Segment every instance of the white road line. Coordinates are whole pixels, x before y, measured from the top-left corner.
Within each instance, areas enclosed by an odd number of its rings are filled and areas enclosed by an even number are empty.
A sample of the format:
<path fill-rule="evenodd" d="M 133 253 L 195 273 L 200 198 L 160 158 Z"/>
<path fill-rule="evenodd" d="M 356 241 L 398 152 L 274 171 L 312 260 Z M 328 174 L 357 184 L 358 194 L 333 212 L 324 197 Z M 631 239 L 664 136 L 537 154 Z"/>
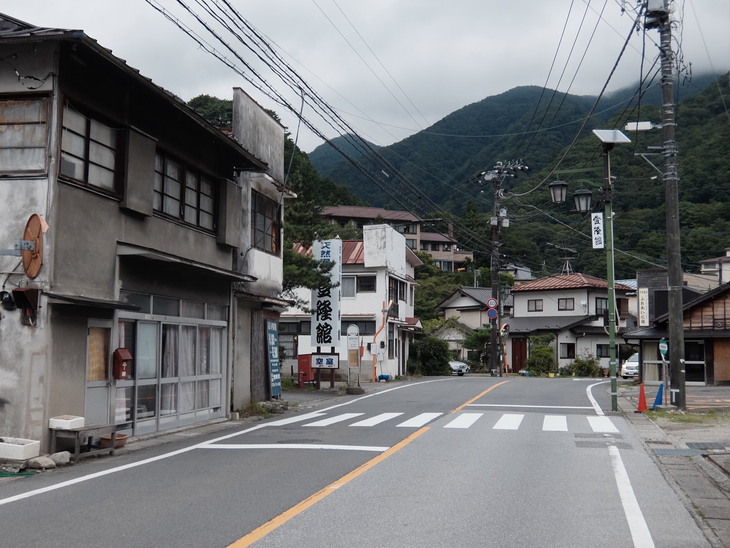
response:
<path fill-rule="evenodd" d="M 601 384 L 604 384 L 611 381 L 602 381 L 597 383 L 592 384 L 586 387 L 586 393 L 588 398 L 591 403 L 593 408 L 598 416 L 603 416 L 604 414 L 600 406 L 595 399 L 592 394 L 592 388 Z"/>
<path fill-rule="evenodd" d="M 302 449 L 355 451 L 383 452 L 391 448 L 387 446 L 363 446 L 341 445 L 315 444 L 290 444 L 206 444 L 199 447 L 201 449 L 226 449 L 230 450 L 249 449 Z"/>
<path fill-rule="evenodd" d="M 403 415 L 403 413 L 397 412 L 390 413 L 382 413 L 373 417 L 354 423 L 349 426 L 353 427 L 370 427 L 387 421 L 399 416 Z"/>
<path fill-rule="evenodd" d="M 314 412 L 303 415 L 291 417 L 286 419 L 282 419 L 264 424 L 264 426 L 282 426 L 304 421 L 319 417 L 327 414 L 326 413 L 318 412 Z"/>
<path fill-rule="evenodd" d="M 471 404 L 467 407 L 492 407 L 509 408 L 540 409 L 583 409 L 581 410 L 590 409 L 595 409 L 591 406 L 560 406 L 538 405 L 530 405 L 508 404 Z"/>
<path fill-rule="evenodd" d="M 600 433 L 618 433 L 619 431 L 613 423 L 609 417 L 605 416 L 588 416 L 587 418 L 591 427 L 593 432 Z"/>
<path fill-rule="evenodd" d="M 504 414 L 493 427 L 493 429 L 498 430 L 515 430 L 519 429 L 519 427 L 524 417 L 524 414 Z"/>
<path fill-rule="evenodd" d="M 567 422 L 567 417 L 562 415 L 545 415 L 543 422 L 543 431 L 568 431 Z"/>
<path fill-rule="evenodd" d="M 450 422 L 443 427 L 446 428 L 451 428 L 464 429 L 468 428 L 475 423 L 475 422 L 484 415 L 481 413 L 462 413 Z"/>
<path fill-rule="evenodd" d="M 643 515 L 640 508 L 619 452 L 618 448 L 614 446 L 609 446 L 608 449 L 619 494 L 635 547 L 640 548 L 654 548 L 654 543 Z"/>
<path fill-rule="evenodd" d="M 422 413 L 404 422 L 397 425 L 397 427 L 411 427 L 416 428 L 421 427 L 430 422 L 436 418 L 442 415 L 444 413 Z"/>
<path fill-rule="evenodd" d="M 303 425 L 305 427 L 318 427 L 327 426 L 341 422 L 343 422 L 362 415 L 365 413 L 346 413 L 332 417 L 331 417 Z"/>

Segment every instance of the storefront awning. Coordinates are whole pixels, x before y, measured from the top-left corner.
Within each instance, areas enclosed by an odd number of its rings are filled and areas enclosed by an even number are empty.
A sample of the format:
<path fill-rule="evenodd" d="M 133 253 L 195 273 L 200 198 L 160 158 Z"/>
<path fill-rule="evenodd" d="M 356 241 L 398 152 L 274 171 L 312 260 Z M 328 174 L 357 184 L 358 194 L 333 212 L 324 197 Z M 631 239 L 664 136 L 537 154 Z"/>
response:
<path fill-rule="evenodd" d="M 60 303 L 99 308 L 114 309 L 137 311 L 139 307 L 122 301 L 112 300 L 96 299 L 72 295 L 68 295 L 46 292 L 42 293 L 48 298 L 50 303 Z"/>
<path fill-rule="evenodd" d="M 159 251 L 130 244 L 125 244 L 121 243 L 117 245 L 117 255 L 121 257 L 125 256 L 143 258 L 151 261 L 173 263 L 218 275 L 234 280 L 251 282 L 257 280 L 256 277 L 246 274 L 183 258 L 167 254 Z"/>

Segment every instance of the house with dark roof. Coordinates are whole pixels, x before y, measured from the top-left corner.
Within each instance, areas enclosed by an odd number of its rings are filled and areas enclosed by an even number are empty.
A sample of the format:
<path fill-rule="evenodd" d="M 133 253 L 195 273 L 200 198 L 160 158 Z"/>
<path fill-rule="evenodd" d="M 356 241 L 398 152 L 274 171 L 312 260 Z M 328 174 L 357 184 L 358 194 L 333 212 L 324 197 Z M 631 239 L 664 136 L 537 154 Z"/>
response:
<path fill-rule="evenodd" d="M 405 236 L 408 247 L 414 250 L 419 250 L 430 255 L 434 260 L 436 265 L 443 271 L 454 272 L 461 268 L 473 260 L 473 252 L 462 249 L 458 242 L 453 235 L 424 230 L 424 220 L 408 212 L 389 210 L 376 207 L 354 206 L 325 206 L 321 212 L 324 216 L 343 226 L 351 224 L 360 229 L 369 224 L 386 223 Z"/>
<path fill-rule="evenodd" d="M 707 385 L 730 384 L 730 281 L 715 289 L 699 295 L 687 293 L 683 303 L 684 358 L 685 380 L 686 384 Z M 653 316 L 649 315 L 645 326 L 641 325 L 623 334 L 624 339 L 639 346 L 640 350 L 640 378 L 645 383 L 662 383 L 662 358 L 659 352 L 659 342 L 669 337 L 668 321 L 669 315 L 666 306 L 659 313 Z M 647 303 L 651 303 L 651 293 L 647 292 Z"/>
<path fill-rule="evenodd" d="M 506 370 L 517 372 L 526 367 L 526 363 L 529 356 L 529 337 L 538 335 L 553 334 L 557 367 L 567 366 L 577 357 L 589 354 L 598 358 L 602 368 L 609 368 L 609 341 L 605 320 L 608 310 L 608 286 L 606 280 L 583 274 L 562 274 L 525 282 L 511 289 L 513 304 L 511 317 L 504 317 L 502 323 L 507 324 L 506 357 Z M 627 285 L 615 283 L 617 310 L 617 332 L 620 336 L 630 327 L 635 326 L 635 319 L 629 312 L 629 294 L 635 290 Z M 618 356 L 630 355 L 632 349 L 619 347 Z"/>
<path fill-rule="evenodd" d="M 40 451 L 50 445 L 49 418 L 66 415 L 80 417 L 87 424 L 114 426 L 131 436 L 145 435 L 227 417 L 230 411 L 271 396 L 266 330 L 287 302 L 279 297 L 282 287 L 281 227 L 283 222 L 284 128 L 240 89 L 234 90 L 234 140 L 80 30 L 41 28 L 0 14 L 0 236 L 2 283 L 0 295 L 0 435 L 40 441 Z"/>

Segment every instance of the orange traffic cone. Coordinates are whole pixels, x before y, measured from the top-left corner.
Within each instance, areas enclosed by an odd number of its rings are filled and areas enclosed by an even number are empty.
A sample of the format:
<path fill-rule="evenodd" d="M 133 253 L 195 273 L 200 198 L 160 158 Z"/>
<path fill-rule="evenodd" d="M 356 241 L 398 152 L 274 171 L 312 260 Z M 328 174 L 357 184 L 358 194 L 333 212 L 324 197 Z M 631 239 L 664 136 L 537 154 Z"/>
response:
<path fill-rule="evenodd" d="M 641 383 L 640 386 L 640 391 L 638 407 L 636 411 L 634 412 L 638 413 L 641 413 L 647 410 L 647 406 L 645 392 L 643 383 Z"/>

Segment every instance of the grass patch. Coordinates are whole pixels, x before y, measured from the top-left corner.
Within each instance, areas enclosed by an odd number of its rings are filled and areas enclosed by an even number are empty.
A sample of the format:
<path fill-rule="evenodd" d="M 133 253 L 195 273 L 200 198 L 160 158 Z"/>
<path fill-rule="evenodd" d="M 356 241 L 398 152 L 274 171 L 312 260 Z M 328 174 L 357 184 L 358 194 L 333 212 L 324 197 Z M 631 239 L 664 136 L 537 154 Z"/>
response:
<path fill-rule="evenodd" d="M 718 422 L 730 422 L 730 413 L 713 411 L 703 412 L 688 412 L 665 410 L 648 410 L 644 413 L 652 420 L 659 419 L 665 419 L 671 422 L 682 423 L 694 423 L 696 424 Z"/>

